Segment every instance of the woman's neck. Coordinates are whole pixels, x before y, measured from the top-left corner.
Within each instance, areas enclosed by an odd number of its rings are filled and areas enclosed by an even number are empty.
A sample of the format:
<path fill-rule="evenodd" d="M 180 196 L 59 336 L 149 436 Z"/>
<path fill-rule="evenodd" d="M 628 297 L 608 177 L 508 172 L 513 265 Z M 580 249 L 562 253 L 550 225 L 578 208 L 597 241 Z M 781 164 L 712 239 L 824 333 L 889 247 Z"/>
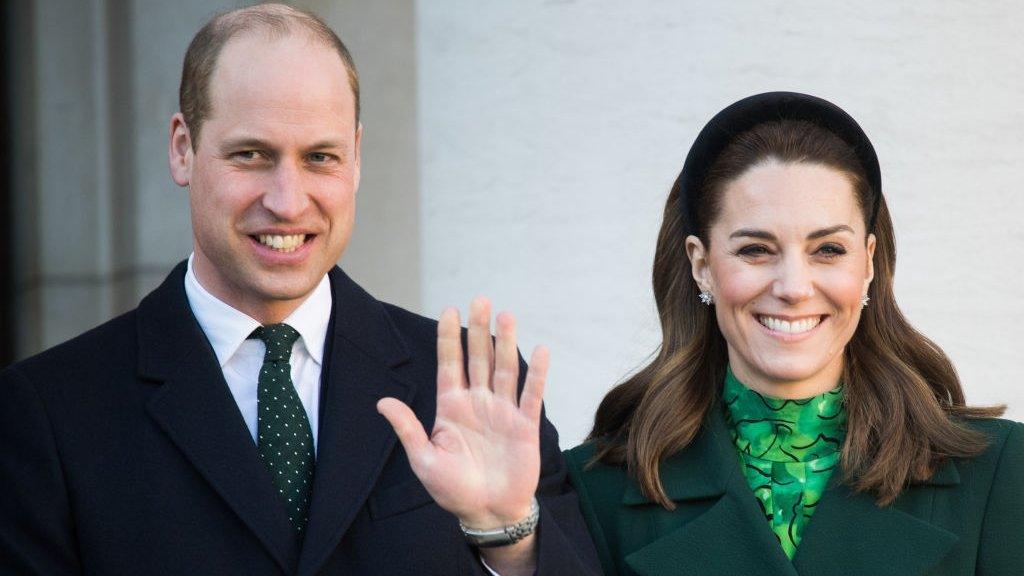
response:
<path fill-rule="evenodd" d="M 809 377 L 798 379 L 779 378 L 758 369 L 738 358 L 736 354 L 730 348 L 729 353 L 730 367 L 736 378 L 748 388 L 766 396 L 781 399 L 807 399 L 825 393 L 835 388 L 840 382 L 843 369 L 843 358 L 841 354 L 831 363 Z"/>

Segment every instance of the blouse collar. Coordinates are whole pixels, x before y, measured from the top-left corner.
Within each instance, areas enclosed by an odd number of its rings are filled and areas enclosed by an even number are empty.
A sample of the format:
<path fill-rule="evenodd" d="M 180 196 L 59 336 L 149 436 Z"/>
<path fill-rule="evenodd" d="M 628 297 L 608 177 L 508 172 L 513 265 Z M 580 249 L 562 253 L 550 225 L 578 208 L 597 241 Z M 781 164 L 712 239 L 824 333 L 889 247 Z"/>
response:
<path fill-rule="evenodd" d="M 842 383 L 828 392 L 804 399 L 780 399 L 764 395 L 748 388 L 738 380 L 729 367 L 723 389 L 723 397 L 726 410 L 726 420 L 738 449 L 745 454 L 761 459 L 778 462 L 808 462 L 836 452 L 841 448 L 846 432 L 846 411 L 844 407 Z"/>

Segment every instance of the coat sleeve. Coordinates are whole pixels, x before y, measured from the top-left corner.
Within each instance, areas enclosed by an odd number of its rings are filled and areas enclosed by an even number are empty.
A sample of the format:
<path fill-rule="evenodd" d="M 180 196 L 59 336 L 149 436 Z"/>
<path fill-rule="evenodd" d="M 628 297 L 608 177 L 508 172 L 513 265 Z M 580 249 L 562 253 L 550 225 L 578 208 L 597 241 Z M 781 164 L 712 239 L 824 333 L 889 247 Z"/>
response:
<path fill-rule="evenodd" d="M 542 458 L 541 473 L 537 494 L 541 510 L 538 532 L 539 555 L 537 576 L 592 576 L 602 574 L 595 549 L 580 509 L 579 500 L 568 479 L 566 463 L 559 448 L 557 431 L 546 417 L 542 417 L 540 434 Z"/>
<path fill-rule="evenodd" d="M 57 447 L 48 415 L 36 389 L 25 375 L 14 366 L 0 372 L 0 485 L 3 493 L 0 497 L 0 574 L 59 576 L 81 572 L 74 535 L 70 506 Z"/>
<path fill-rule="evenodd" d="M 980 576 L 1007 576 L 1024 574 L 1024 494 L 1020 493 L 1024 485 L 1024 423 L 1011 423 L 1010 431 L 1003 444 L 987 501 L 985 514 L 982 526 L 976 573 Z"/>

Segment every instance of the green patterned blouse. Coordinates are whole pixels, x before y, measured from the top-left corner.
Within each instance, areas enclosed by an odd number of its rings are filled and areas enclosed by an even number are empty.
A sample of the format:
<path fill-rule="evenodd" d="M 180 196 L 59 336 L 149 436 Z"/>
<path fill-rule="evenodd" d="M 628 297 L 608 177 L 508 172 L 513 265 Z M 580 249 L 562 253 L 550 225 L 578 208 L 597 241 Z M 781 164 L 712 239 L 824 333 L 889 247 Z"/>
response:
<path fill-rule="evenodd" d="M 841 385 L 826 393 L 804 400 L 784 400 L 762 395 L 744 386 L 728 369 L 723 394 L 726 411 L 726 418 L 734 444 L 738 448 L 745 476 L 786 555 L 792 560 L 803 531 L 839 459 L 839 450 L 845 437 L 846 416 Z"/>

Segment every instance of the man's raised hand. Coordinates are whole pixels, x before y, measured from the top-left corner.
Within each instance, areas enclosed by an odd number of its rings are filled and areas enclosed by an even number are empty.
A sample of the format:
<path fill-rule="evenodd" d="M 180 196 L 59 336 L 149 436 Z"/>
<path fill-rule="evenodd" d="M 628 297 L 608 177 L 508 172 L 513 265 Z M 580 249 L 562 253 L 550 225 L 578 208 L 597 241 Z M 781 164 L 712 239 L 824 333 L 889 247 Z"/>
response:
<path fill-rule="evenodd" d="M 377 409 L 392 425 L 408 456 L 413 471 L 439 505 L 458 517 L 463 524 L 478 529 L 498 528 L 521 520 L 529 514 L 540 471 L 539 429 L 542 400 L 549 360 L 547 350 L 539 346 L 532 354 L 522 394 L 518 395 L 519 366 L 515 320 L 511 314 L 501 312 L 496 319 L 496 340 L 492 342 L 490 330 L 490 302 L 478 297 L 471 304 L 468 332 L 468 375 L 464 367 L 459 314 L 455 308 L 445 310 L 438 323 L 437 413 L 430 437 L 409 406 L 394 398 L 380 399 Z"/>

